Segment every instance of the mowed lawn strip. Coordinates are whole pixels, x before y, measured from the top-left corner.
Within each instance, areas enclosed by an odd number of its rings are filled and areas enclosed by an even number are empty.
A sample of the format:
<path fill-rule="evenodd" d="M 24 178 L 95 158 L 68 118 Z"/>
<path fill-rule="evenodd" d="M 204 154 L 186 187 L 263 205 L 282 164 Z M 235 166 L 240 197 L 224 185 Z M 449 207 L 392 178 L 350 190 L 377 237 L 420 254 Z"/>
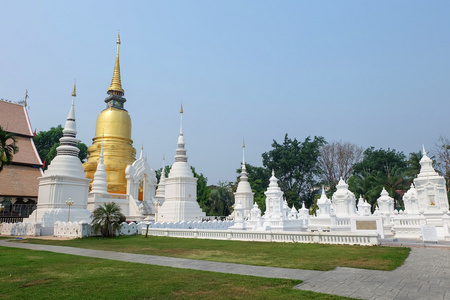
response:
<path fill-rule="evenodd" d="M 275 279 L 190 270 L 83 257 L 42 251 L 0 247 L 0 299 L 7 299 L 176 299 L 351 299 L 348 298 L 292 289 L 302 281 L 297 280 Z"/>
<path fill-rule="evenodd" d="M 114 238 L 100 238 L 94 237 L 81 239 L 63 240 L 23 239 L 22 242 L 76 247 L 92 249 L 164 256 L 253 265 L 312 270 L 331 270 L 337 267 L 348 267 L 381 270 L 392 270 L 402 265 L 409 254 L 411 248 L 395 247 L 365 246 L 333 245 L 290 243 L 279 243 L 251 242 L 193 239 L 149 236 L 147 239 L 143 236 L 122 236 Z"/>

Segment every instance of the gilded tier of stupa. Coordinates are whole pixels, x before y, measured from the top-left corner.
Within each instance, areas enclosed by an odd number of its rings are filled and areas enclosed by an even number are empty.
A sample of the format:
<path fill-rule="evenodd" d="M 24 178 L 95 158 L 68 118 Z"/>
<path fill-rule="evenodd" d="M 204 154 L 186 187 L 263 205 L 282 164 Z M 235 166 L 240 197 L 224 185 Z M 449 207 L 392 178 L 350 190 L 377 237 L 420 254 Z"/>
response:
<path fill-rule="evenodd" d="M 107 91 L 108 97 L 104 100 L 108 106 L 99 114 L 97 118 L 95 135 L 93 139 L 93 143 L 88 149 L 88 157 L 86 163 L 83 164 L 87 178 L 93 179 L 96 171 L 98 161 L 103 143 L 103 149 L 104 163 L 107 174 L 108 192 L 115 193 L 125 194 L 127 185 L 125 174 L 125 168 L 135 161 L 136 151 L 132 145 L 131 132 L 132 127 L 130 115 L 124 107 L 126 101 L 121 83 L 119 56 L 120 37 L 118 34 L 117 43 L 117 53 L 113 76 L 111 84 Z"/>

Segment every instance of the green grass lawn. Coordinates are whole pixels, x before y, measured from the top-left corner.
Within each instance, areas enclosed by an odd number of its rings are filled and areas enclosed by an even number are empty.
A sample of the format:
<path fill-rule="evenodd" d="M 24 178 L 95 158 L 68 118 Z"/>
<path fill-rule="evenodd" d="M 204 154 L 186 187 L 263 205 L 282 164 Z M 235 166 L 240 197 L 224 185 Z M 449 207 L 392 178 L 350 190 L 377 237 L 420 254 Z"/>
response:
<path fill-rule="evenodd" d="M 70 240 L 58 240 L 24 239 L 23 242 L 76 247 L 93 249 L 156 255 L 243 264 L 313 270 L 331 270 L 339 266 L 380 270 L 392 270 L 402 265 L 410 252 L 410 248 L 393 247 L 333 245 L 289 243 L 275 243 L 231 241 L 175 238 L 167 237 L 122 236 L 114 238 L 90 238 Z"/>
<path fill-rule="evenodd" d="M 308 299 L 351 299 L 342 297 L 316 293 L 307 291 L 294 290 L 293 287 L 302 281 L 296 280 L 276 279 L 198 271 L 91 258 L 55 253 L 12 248 L 0 247 L 0 299 L 155 299 Z M 138 239 L 114 239 L 118 241 L 126 240 L 131 243 Z"/>

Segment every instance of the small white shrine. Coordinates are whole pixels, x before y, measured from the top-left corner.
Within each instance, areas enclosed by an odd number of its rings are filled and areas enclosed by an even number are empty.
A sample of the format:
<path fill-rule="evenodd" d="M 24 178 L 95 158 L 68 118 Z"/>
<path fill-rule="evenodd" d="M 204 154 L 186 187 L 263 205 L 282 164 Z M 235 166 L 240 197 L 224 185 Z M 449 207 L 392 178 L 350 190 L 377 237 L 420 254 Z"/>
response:
<path fill-rule="evenodd" d="M 101 151 L 97 166 L 97 170 L 94 175 L 94 179 L 92 183 L 92 189 L 89 194 L 88 203 L 88 209 L 92 212 L 98 207 L 110 202 L 114 202 L 121 207 L 121 211 L 126 217 L 128 221 L 141 221 L 147 218 L 155 215 L 154 197 L 156 184 L 156 178 L 155 171 L 151 169 L 146 159 L 143 154 L 143 149 L 142 147 L 140 157 L 132 165 L 128 165 L 125 171 L 127 182 L 127 194 L 114 194 L 107 191 L 108 184 L 106 180 L 107 176 L 103 160 L 103 148 Z M 139 201 L 139 194 L 141 188 L 143 199 Z"/>
<path fill-rule="evenodd" d="M 424 228 L 427 227 L 427 232 L 434 231 L 432 235 L 436 235 L 439 240 L 450 240 L 450 236 L 449 227 L 450 223 L 449 208 L 446 186 L 444 177 L 439 175 L 434 169 L 432 165 L 432 161 L 428 156 L 423 146 L 423 156 L 420 162 L 421 167 L 420 172 L 414 180 L 408 192 L 404 194 L 403 199 L 405 210 L 398 212 L 394 212 L 394 218 L 392 218 L 392 229 L 395 233 L 395 237 L 414 238 L 420 237 L 424 238 Z"/>
<path fill-rule="evenodd" d="M 173 164 L 168 177 L 165 180 L 165 198 L 164 202 L 159 208 L 157 218 L 159 222 L 201 221 L 206 215 L 201 209 L 197 201 L 197 178 L 194 177 L 191 169 L 188 163 L 188 158 L 186 154 L 182 123 L 183 109 L 181 105 L 180 116 L 181 114 L 180 129 L 180 134 L 178 140 L 174 164 Z"/>
<path fill-rule="evenodd" d="M 51 162 L 43 177 L 38 178 L 39 182 L 38 201 L 36 210 L 26 219 L 24 219 L 24 223 L 40 223 L 42 227 L 41 234 L 46 235 L 52 235 L 55 221 L 66 221 L 78 222 L 83 221 L 90 222 L 91 214 L 87 208 L 87 202 L 90 179 L 87 178 L 78 155 L 79 151 L 77 147 L 78 141 L 76 134 L 75 107 L 74 105 L 76 94 L 75 86 L 72 95 L 72 104 L 65 125 L 63 132 L 63 137 L 60 138 L 60 145 L 57 149 L 57 155 Z"/>
<path fill-rule="evenodd" d="M 250 212 L 253 206 L 254 194 L 248 181 L 248 177 L 245 164 L 245 142 L 243 142 L 243 152 L 242 169 L 241 174 L 237 188 L 234 194 L 235 198 L 235 213 L 239 209 L 243 209 L 242 216 L 244 219 L 248 219 L 250 215 Z M 237 206 L 241 204 L 242 208 Z"/>

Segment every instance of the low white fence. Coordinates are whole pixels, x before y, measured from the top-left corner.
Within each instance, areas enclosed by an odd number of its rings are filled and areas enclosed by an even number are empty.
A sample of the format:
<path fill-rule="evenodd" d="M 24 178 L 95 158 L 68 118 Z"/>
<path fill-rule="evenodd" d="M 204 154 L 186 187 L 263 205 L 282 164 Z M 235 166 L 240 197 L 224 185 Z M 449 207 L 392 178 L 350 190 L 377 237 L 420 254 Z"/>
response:
<path fill-rule="evenodd" d="M 80 238 L 84 237 L 91 236 L 91 230 L 92 232 L 91 226 L 89 223 L 82 221 L 80 222 L 55 222 L 54 225 L 54 236 L 58 237 L 75 238 Z"/>
<path fill-rule="evenodd" d="M 20 223 L 1 223 L 0 226 L 0 235 L 17 236 L 40 236 L 41 234 L 41 227 L 42 227 L 40 223 L 24 223 L 18 222 Z"/>
<path fill-rule="evenodd" d="M 204 229 L 221 230 L 225 230 L 234 225 L 236 222 L 228 220 L 222 221 L 214 220 L 212 221 L 192 221 L 184 222 L 186 221 L 178 222 L 162 222 L 150 223 L 150 228 L 165 228 L 186 229 Z"/>
<path fill-rule="evenodd" d="M 395 233 L 395 238 L 413 238 L 417 239 L 422 237 L 422 233 L 421 226 L 427 224 L 426 218 L 423 216 L 415 216 L 401 215 L 397 215 L 394 219 L 393 229 Z"/>
<path fill-rule="evenodd" d="M 101 233 L 95 233 L 92 227 L 89 223 L 85 222 L 67 222 L 55 222 L 54 227 L 54 235 L 58 237 L 77 238 L 81 238 L 91 236 L 99 236 Z M 135 223 L 128 223 L 124 222 L 120 224 L 120 229 L 115 231 L 115 235 L 120 235 L 124 236 L 131 235 L 137 235 L 141 234 L 141 228 L 146 224 L 142 223 L 137 224 Z"/>
<path fill-rule="evenodd" d="M 331 244 L 369 245 L 379 245 L 379 235 L 375 233 L 333 232 L 329 233 L 322 232 L 268 231 L 225 230 L 210 230 L 188 229 L 164 228 L 157 228 L 149 227 L 148 234 L 154 236 L 162 236 L 186 238 L 214 239 L 221 240 L 259 241 L 268 242 L 285 242 L 308 243 Z M 142 234 L 145 235 L 147 231 L 146 227 L 142 227 Z"/>

